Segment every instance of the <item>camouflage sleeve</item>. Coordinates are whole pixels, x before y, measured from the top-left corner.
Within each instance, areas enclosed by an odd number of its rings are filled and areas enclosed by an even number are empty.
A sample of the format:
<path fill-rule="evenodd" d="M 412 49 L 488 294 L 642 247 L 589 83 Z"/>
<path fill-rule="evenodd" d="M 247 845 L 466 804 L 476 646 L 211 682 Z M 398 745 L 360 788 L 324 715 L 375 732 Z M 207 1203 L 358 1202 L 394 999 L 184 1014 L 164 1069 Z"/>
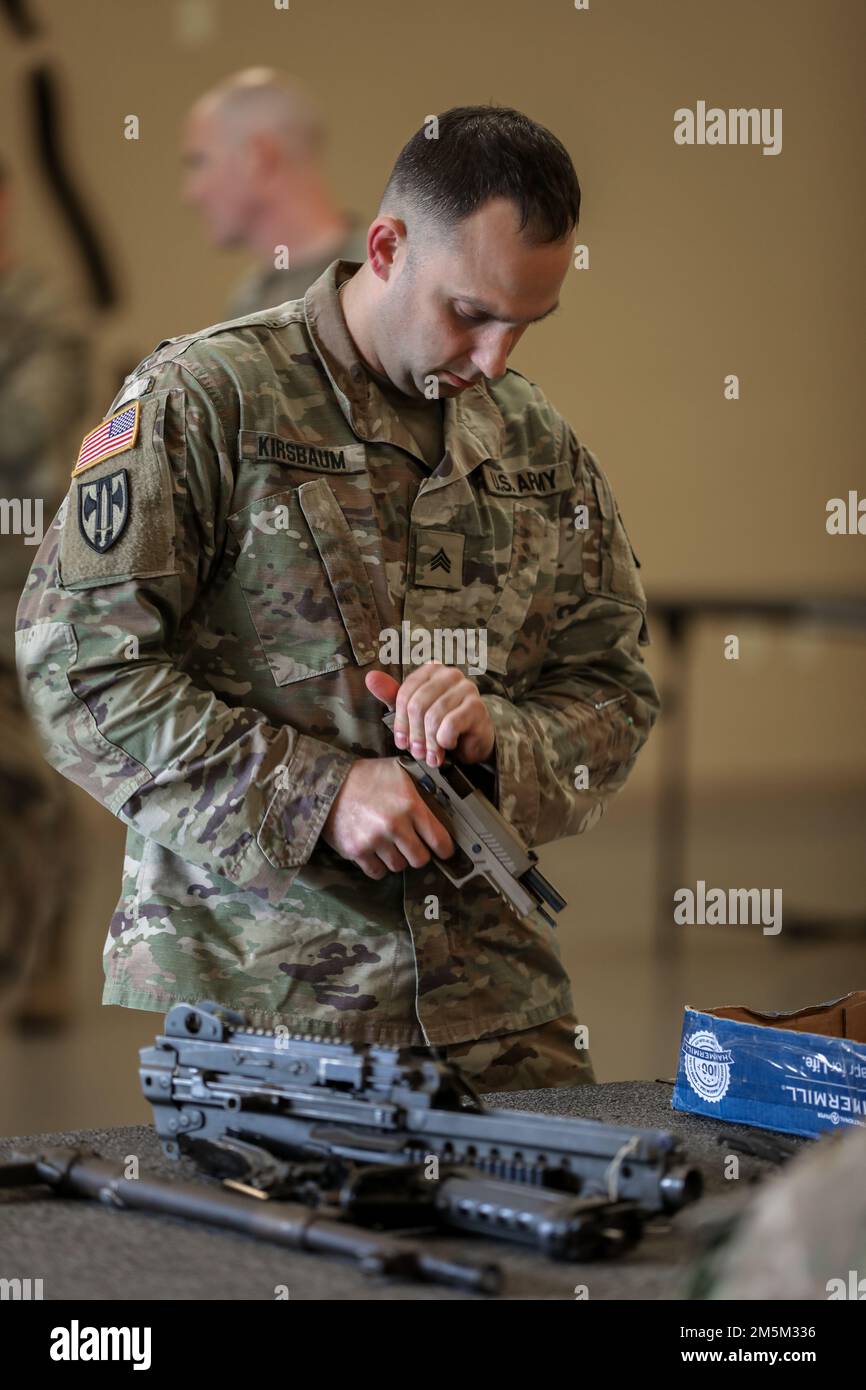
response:
<path fill-rule="evenodd" d="M 213 650 L 213 686 L 232 691 L 238 702 L 228 705 L 210 689 L 198 687 L 183 670 L 183 654 L 223 548 L 233 482 L 233 456 L 225 441 L 236 437 L 236 402 L 218 401 L 188 369 L 171 362 L 158 368 L 152 392 L 140 399 L 136 443 L 74 476 L 71 488 L 37 553 L 17 611 L 16 642 L 20 683 L 50 762 L 138 832 L 186 859 L 247 888 L 273 879 L 273 869 L 297 869 L 306 862 L 353 758 L 347 753 L 285 725 L 273 726 L 259 710 L 241 703 L 249 682 L 233 681 L 229 649 Z M 117 539 L 92 531 L 96 519 L 117 529 Z"/>
<path fill-rule="evenodd" d="M 495 725 L 498 803 L 503 814 L 532 846 L 584 832 L 600 819 L 609 799 L 621 790 L 659 713 L 659 695 L 639 650 L 650 641 L 646 623 L 646 600 L 635 556 L 609 484 L 593 454 L 579 443 L 564 420 L 558 458 L 568 464 L 574 479 L 574 490 L 564 495 L 551 627 L 546 654 L 536 683 L 513 701 L 496 694 L 483 696 Z"/>

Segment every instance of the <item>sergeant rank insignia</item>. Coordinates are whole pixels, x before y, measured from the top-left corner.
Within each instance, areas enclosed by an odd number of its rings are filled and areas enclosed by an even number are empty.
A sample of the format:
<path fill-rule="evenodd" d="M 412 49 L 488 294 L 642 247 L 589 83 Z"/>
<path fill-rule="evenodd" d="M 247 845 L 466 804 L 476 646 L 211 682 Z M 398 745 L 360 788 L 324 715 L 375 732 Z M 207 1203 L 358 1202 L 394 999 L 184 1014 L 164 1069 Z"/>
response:
<path fill-rule="evenodd" d="M 72 477 L 116 454 L 134 447 L 137 437 L 141 402 L 136 401 L 105 421 L 83 438 L 76 464 L 72 472 Z"/>
<path fill-rule="evenodd" d="M 81 535 L 89 546 L 99 553 L 104 553 L 112 547 L 122 534 L 129 516 L 129 482 L 127 470 L 123 468 L 104 476 L 78 485 L 78 518 Z"/>

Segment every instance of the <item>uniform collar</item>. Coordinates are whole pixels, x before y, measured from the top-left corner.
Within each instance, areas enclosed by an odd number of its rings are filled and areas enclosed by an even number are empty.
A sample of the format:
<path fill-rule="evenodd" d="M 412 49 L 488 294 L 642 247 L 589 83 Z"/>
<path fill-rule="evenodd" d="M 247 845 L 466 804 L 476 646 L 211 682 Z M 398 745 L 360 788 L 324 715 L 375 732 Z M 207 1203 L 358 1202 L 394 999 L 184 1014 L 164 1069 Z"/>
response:
<path fill-rule="evenodd" d="M 339 287 L 360 268 L 361 263 L 337 259 L 310 286 L 304 298 L 305 319 L 312 342 L 332 384 L 343 413 L 356 435 L 366 442 L 396 445 L 418 458 L 416 444 L 404 423 L 364 364 L 349 333 L 338 297 Z M 445 457 L 425 486 L 429 490 L 466 474 L 485 461 L 501 457 L 505 430 L 503 416 L 482 381 L 456 396 L 444 400 Z"/>

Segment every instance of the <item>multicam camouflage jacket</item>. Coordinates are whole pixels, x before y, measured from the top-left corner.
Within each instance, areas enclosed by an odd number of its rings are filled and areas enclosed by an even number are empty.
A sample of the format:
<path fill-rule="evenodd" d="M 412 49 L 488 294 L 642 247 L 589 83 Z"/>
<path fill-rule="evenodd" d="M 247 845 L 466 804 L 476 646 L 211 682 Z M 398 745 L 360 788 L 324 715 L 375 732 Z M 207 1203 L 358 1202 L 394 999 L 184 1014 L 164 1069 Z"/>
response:
<path fill-rule="evenodd" d="M 336 260 L 301 299 L 160 344 L 131 374 L 100 425 L 86 436 L 67 496 L 35 557 L 18 610 L 16 636 L 20 681 L 51 762 L 128 825 L 121 897 L 106 940 L 104 1002 L 163 1012 L 176 1001 L 211 998 L 246 1011 L 254 1024 L 366 1041 L 451 1043 L 532 1027 L 571 1010 L 570 986 L 549 926 L 516 918 L 480 880 L 455 890 L 434 864 L 374 881 L 327 846 L 319 834 L 353 759 L 396 754 L 364 675 L 374 667 L 405 679 L 414 659 L 393 633 L 483 632 L 487 659 L 475 679 L 496 727 L 496 804 L 531 846 L 587 831 L 625 781 L 658 713 L 658 696 L 639 649 L 648 642 L 644 588 L 614 497 L 596 461 L 536 386 L 514 370 L 444 401 L 444 456 L 431 472 L 409 431 L 359 360 L 336 295 L 358 264 Z"/>
<path fill-rule="evenodd" d="M 14 633 L 17 603 L 36 552 L 36 546 L 66 490 L 69 470 L 68 455 L 83 427 L 89 391 L 90 355 L 87 339 L 75 321 L 75 312 L 42 275 L 27 266 L 11 266 L 0 273 L 0 661 L 14 672 L 15 656 Z"/>

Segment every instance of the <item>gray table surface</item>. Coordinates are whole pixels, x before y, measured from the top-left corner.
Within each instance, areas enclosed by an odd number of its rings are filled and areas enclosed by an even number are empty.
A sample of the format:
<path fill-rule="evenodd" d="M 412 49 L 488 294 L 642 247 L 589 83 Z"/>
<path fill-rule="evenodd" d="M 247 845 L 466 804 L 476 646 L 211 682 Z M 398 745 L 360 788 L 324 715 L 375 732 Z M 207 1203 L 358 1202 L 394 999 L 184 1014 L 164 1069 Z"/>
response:
<path fill-rule="evenodd" d="M 369 1278 L 344 1259 L 295 1251 L 182 1219 L 143 1212 L 117 1212 L 92 1201 L 58 1197 L 41 1188 L 0 1190 L 0 1278 L 41 1278 L 46 1300 L 274 1300 L 276 1286 L 285 1286 L 290 1300 L 445 1300 L 483 1297 L 443 1287 Z M 699 1251 L 708 1220 L 737 1207 L 755 1192 L 755 1183 L 779 1168 L 766 1160 L 739 1154 L 739 1180 L 724 1177 L 725 1148 L 716 1141 L 720 1133 L 764 1134 L 671 1109 L 672 1087 L 662 1082 L 616 1082 L 596 1085 L 490 1095 L 486 1103 L 499 1107 L 601 1120 L 609 1123 L 669 1129 L 682 1138 L 691 1161 L 704 1173 L 705 1195 L 698 1203 L 649 1226 L 642 1242 L 625 1256 L 609 1261 L 560 1264 L 508 1243 L 468 1237 L 435 1235 L 430 1244 L 441 1254 L 497 1260 L 505 1271 L 504 1299 L 575 1299 L 575 1286 L 585 1286 L 589 1299 L 672 1299 L 682 1296 L 684 1276 Z M 110 1129 L 0 1138 L 0 1157 L 12 1149 L 31 1151 L 59 1144 L 85 1147 L 117 1161 L 136 1155 L 142 1171 L 172 1179 L 197 1177 L 190 1160 L 172 1161 L 163 1155 L 154 1130 L 143 1125 Z"/>

